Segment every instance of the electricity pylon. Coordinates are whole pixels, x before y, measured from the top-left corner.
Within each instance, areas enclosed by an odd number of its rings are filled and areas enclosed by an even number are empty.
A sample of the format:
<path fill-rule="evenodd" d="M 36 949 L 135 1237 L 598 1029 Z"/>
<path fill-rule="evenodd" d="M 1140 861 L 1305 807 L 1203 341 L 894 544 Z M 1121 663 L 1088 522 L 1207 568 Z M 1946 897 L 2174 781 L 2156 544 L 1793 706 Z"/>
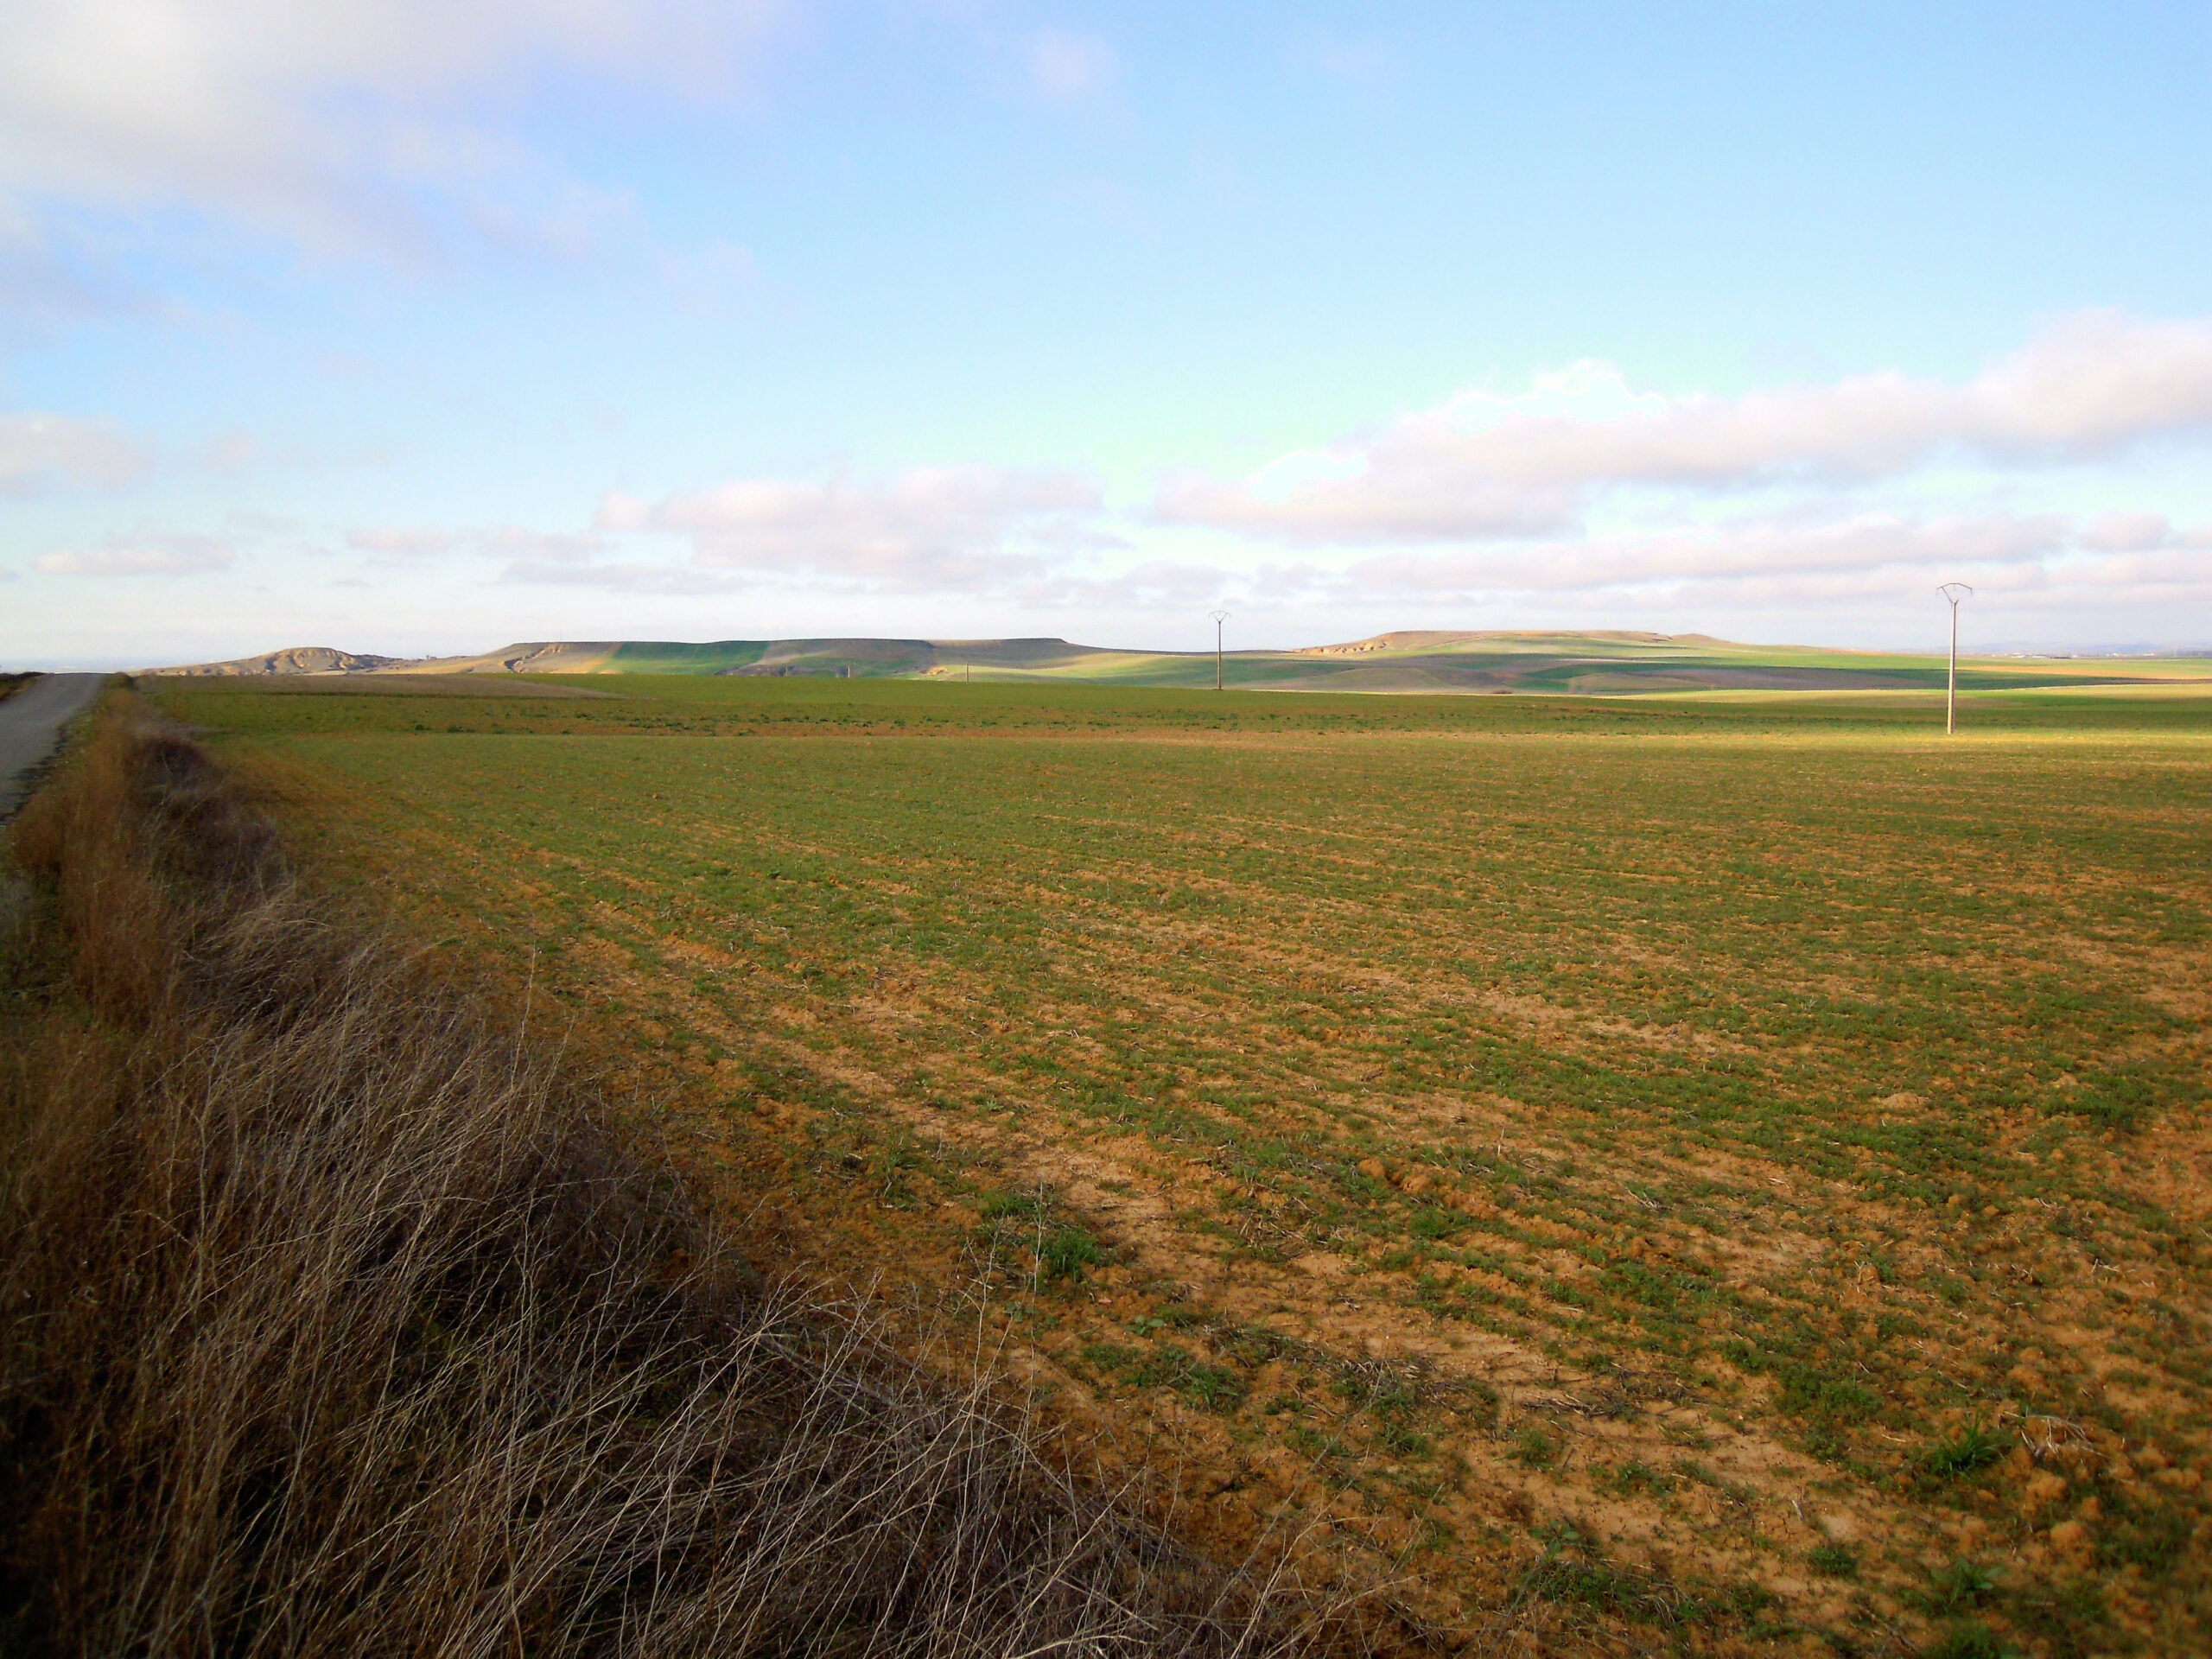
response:
<path fill-rule="evenodd" d="M 1947 697 L 1947 734 L 1954 734 L 1955 731 L 1956 669 L 1957 661 L 1958 607 L 1962 598 L 1972 595 L 1974 591 L 1970 586 L 1959 582 L 1949 582 L 1940 585 L 1937 590 L 1949 602 L 1951 608 L 1951 635 Z"/>

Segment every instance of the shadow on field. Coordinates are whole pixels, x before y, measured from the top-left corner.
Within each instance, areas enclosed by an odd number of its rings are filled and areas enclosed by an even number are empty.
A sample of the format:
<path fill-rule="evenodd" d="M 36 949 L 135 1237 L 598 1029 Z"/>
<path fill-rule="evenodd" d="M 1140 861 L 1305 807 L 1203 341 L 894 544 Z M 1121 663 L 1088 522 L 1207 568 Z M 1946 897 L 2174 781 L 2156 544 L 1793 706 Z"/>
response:
<path fill-rule="evenodd" d="M 294 881 L 270 830 L 229 791 L 206 755 L 124 698 L 12 831 L 19 873 L 0 892 L 0 1650 L 28 1654 L 1278 1654 L 1354 1645 L 1357 1618 L 1265 1575 L 1198 1560 L 1040 1446 L 1026 1414 L 982 1382 L 955 1389 L 892 1357 L 859 1312 L 761 1284 L 541 1045 L 394 944 L 333 919 Z"/>

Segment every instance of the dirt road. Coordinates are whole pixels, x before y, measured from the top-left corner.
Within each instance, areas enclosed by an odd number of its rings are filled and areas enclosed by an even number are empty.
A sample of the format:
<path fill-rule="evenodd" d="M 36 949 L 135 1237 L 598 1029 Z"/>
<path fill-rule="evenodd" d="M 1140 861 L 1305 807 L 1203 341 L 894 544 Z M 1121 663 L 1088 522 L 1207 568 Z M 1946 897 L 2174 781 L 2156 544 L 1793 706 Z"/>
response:
<path fill-rule="evenodd" d="M 0 820 L 11 815 L 26 794 L 33 772 L 54 752 L 68 721 L 92 704 L 108 677 L 96 673 L 43 675 L 0 703 Z"/>

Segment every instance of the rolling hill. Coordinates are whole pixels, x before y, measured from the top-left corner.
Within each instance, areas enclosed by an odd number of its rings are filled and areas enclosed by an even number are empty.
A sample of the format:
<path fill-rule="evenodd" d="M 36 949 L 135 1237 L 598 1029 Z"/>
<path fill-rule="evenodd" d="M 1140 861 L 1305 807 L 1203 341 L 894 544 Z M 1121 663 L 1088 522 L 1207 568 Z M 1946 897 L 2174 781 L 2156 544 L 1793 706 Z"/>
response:
<path fill-rule="evenodd" d="M 1912 691 L 1940 688 L 1946 671 L 1941 656 L 1734 643 L 1700 634 L 1410 631 L 1310 648 L 1229 652 L 1222 664 L 1228 683 L 1247 690 L 1598 696 L 1783 691 Z M 218 663 L 150 671 L 155 674 L 238 677 L 317 675 L 731 675 L 926 679 L 1088 681 L 1134 686 L 1204 687 L 1214 683 L 1213 653 L 1143 652 L 1089 646 L 1058 639 L 959 640 L 823 638 L 771 640 L 521 642 L 482 655 L 403 660 L 308 646 Z M 2212 658 L 1979 658 L 1961 662 L 1962 689 L 2168 685 L 2212 681 Z"/>

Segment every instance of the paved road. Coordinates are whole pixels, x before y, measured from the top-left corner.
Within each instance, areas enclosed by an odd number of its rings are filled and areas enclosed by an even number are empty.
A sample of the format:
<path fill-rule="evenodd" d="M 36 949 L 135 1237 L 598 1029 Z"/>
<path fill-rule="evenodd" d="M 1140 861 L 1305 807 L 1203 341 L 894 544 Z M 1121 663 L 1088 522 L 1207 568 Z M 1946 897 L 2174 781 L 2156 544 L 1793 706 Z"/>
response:
<path fill-rule="evenodd" d="M 0 703 L 0 820 L 10 816 L 24 798 L 31 772 L 54 752 L 68 721 L 93 703 L 108 676 L 94 673 L 42 675 Z"/>

